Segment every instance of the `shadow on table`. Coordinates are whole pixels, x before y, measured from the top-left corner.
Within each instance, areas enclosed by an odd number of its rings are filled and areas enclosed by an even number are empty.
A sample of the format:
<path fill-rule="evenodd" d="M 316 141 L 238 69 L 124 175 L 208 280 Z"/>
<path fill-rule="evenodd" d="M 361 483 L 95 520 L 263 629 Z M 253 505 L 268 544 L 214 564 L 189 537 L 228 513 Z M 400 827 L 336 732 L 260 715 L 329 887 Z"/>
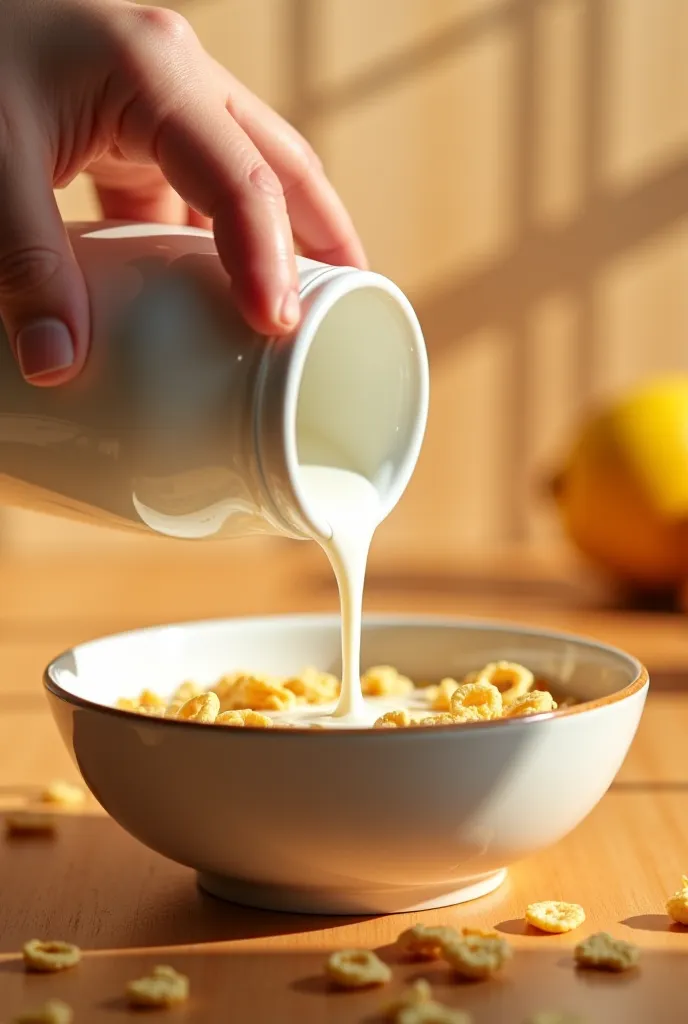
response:
<path fill-rule="evenodd" d="M 0 877 L 2 881 L 2 912 L 0 916 L 0 953 L 16 952 L 31 936 L 52 936 L 72 941 L 88 949 L 177 946 L 284 936 L 346 926 L 362 919 L 321 917 L 253 910 L 217 900 L 197 890 L 194 873 L 159 856 L 128 836 L 112 819 L 99 815 L 72 815 L 59 821 L 55 837 L 33 836 L 0 841 Z"/>

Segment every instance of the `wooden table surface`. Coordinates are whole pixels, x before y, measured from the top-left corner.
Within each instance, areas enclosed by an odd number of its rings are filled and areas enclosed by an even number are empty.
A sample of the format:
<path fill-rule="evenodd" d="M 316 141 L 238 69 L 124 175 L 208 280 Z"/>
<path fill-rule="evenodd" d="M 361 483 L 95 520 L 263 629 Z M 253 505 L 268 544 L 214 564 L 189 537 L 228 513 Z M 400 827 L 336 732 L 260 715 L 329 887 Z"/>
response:
<path fill-rule="evenodd" d="M 522 1024 L 535 1010 L 574 1010 L 592 1024 L 668 1024 L 687 1020 L 688 932 L 670 928 L 662 906 L 688 867 L 688 622 L 679 615 L 620 612 L 608 606 L 605 595 L 563 559 L 511 553 L 455 566 L 408 553 L 402 566 L 373 561 L 367 600 L 368 608 L 505 617 L 587 633 L 630 649 L 648 664 L 655 683 L 636 742 L 614 786 L 588 819 L 559 846 L 514 867 L 501 890 L 470 905 L 412 916 L 425 922 L 495 926 L 513 943 L 515 958 L 498 980 L 474 985 L 454 985 L 440 963 L 424 968 L 399 962 L 392 943 L 411 918 L 328 919 L 250 911 L 212 900 L 197 892 L 192 874 L 140 846 L 94 805 L 64 820 L 55 839 L 0 840 L 0 1022 L 53 995 L 73 1004 L 76 1023 L 131 1021 L 121 996 L 126 981 L 157 963 L 171 963 L 191 976 L 192 997 L 187 1007 L 170 1013 L 169 1020 L 213 1022 L 373 1022 L 380 1006 L 405 980 L 422 974 L 436 982 L 439 999 L 473 1013 L 476 1024 Z M 116 556 L 22 561 L 0 560 L 0 807 L 7 809 L 31 799 L 46 779 L 78 779 L 50 717 L 40 686 L 41 667 L 59 649 L 98 634 L 152 622 L 232 614 L 335 607 L 335 595 L 327 567 L 308 545 L 285 544 L 264 551 L 165 546 Z M 394 966 L 394 981 L 385 991 L 342 995 L 328 992 L 321 975 L 326 952 L 351 945 L 375 948 Z M 642 947 L 641 969 L 625 977 L 575 973 L 570 950 L 582 933 L 604 928 Z M 57 977 L 25 975 L 17 952 L 25 940 L 37 936 L 75 941 L 87 952 L 80 967 Z M 528 935 L 521 921 L 528 902 L 548 898 L 581 902 L 589 917 L 581 932 L 567 938 Z"/>

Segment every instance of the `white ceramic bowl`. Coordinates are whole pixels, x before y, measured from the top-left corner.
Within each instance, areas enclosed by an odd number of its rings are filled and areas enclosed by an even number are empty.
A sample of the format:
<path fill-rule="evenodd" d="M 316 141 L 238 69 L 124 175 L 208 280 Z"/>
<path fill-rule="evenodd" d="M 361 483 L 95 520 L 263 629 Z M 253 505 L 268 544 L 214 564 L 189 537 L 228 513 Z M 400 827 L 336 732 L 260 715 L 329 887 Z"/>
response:
<path fill-rule="evenodd" d="M 624 760 L 641 715 L 648 685 L 647 673 L 635 659 L 613 648 L 567 635 L 507 625 L 425 618 L 369 617 L 364 624 L 363 666 L 389 662 L 418 681 L 456 675 L 498 658 L 521 662 L 585 702 L 567 710 L 520 719 L 427 729 L 334 731 L 248 730 L 142 717 L 110 708 L 117 696 L 137 694 L 145 685 L 164 694 L 189 677 L 207 685 L 232 669 L 294 674 L 310 663 L 337 672 L 340 661 L 339 619 L 334 616 L 297 616 L 181 624 L 130 632 L 86 643 L 61 655 L 46 670 L 45 683 L 54 717 L 88 787 L 116 821 L 147 846 L 197 871 L 201 886 L 217 896 L 258 907 L 329 914 L 389 913 L 449 905 L 484 895 L 500 885 L 508 865 L 560 840 L 584 818 L 603 796 Z"/>

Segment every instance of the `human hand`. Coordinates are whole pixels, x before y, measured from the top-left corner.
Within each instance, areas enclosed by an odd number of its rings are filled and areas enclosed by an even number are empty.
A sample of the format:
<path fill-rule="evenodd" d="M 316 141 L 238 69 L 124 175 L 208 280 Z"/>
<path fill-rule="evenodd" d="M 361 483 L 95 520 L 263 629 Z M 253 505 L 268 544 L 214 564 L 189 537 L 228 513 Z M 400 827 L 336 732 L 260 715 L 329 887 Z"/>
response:
<path fill-rule="evenodd" d="M 119 0 L 0 0 L 0 313 L 24 377 L 41 387 L 62 383 L 77 375 L 88 356 L 89 306 L 82 274 L 75 262 L 53 193 L 84 170 L 92 174 L 105 218 L 189 224 L 213 229 L 220 258 L 231 279 L 231 295 L 251 327 L 263 334 L 287 333 L 298 322 L 299 308 L 294 238 L 306 256 L 333 264 L 365 266 L 363 249 L 346 212 L 315 154 L 299 133 L 216 62 L 203 49 L 188 23 L 178 13 Z"/>

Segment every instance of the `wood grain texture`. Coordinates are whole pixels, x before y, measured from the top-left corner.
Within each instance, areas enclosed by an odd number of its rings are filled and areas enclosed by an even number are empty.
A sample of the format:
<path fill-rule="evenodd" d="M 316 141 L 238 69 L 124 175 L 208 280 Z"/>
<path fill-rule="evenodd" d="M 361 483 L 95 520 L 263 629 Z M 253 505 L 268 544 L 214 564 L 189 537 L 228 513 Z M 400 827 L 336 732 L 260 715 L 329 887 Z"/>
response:
<path fill-rule="evenodd" d="M 212 900 L 196 891 L 193 874 L 144 849 L 90 802 L 82 813 L 63 818 L 55 839 L 0 840 L 0 1020 L 54 995 L 74 1005 L 77 1024 L 132 1020 L 121 999 L 125 982 L 157 963 L 171 963 L 191 977 L 192 1000 L 168 1018 L 213 1024 L 222 1020 L 348 1024 L 375 1020 L 380 1006 L 407 979 L 423 975 L 434 981 L 441 999 L 474 1012 L 476 1024 L 523 1024 L 529 1013 L 547 1008 L 579 1011 L 590 1024 L 676 1024 L 685 1020 L 683 991 L 688 952 L 688 932 L 670 929 L 663 902 L 688 868 L 688 775 L 684 740 L 688 725 L 688 631 L 682 616 L 637 614 L 606 610 L 603 595 L 572 575 L 565 561 L 512 554 L 475 560 L 462 586 L 442 590 L 430 564 L 420 592 L 406 579 L 395 592 L 371 590 L 369 607 L 504 616 L 576 630 L 630 647 L 656 671 L 656 685 L 629 758 L 607 796 L 586 821 L 560 845 L 516 866 L 499 892 L 467 906 L 413 916 L 426 922 L 496 926 L 514 946 L 515 956 L 501 978 L 486 984 L 455 985 L 439 963 L 427 967 L 400 963 L 392 943 L 411 918 L 405 915 L 364 919 L 320 918 L 249 911 Z M 0 560 L 0 812 L 32 799 L 49 778 L 78 779 L 58 736 L 40 690 L 40 669 L 58 649 L 95 635 L 150 622 L 214 615 L 332 607 L 332 594 L 308 545 L 280 544 L 265 560 L 233 544 L 221 556 L 204 545 L 148 558 Z M 322 981 L 322 963 L 329 950 L 360 945 L 375 949 L 394 966 L 394 984 L 378 993 L 333 994 Z M 617 978 L 574 972 L 570 951 L 580 935 L 603 927 L 643 949 L 640 970 Z M 76 970 L 57 977 L 26 976 L 17 955 L 21 943 L 35 936 L 72 939 L 86 950 L 85 960 Z M 566 938 L 529 934 L 521 922 L 526 903 L 551 897 L 582 902 L 589 917 L 580 932 Z"/>

